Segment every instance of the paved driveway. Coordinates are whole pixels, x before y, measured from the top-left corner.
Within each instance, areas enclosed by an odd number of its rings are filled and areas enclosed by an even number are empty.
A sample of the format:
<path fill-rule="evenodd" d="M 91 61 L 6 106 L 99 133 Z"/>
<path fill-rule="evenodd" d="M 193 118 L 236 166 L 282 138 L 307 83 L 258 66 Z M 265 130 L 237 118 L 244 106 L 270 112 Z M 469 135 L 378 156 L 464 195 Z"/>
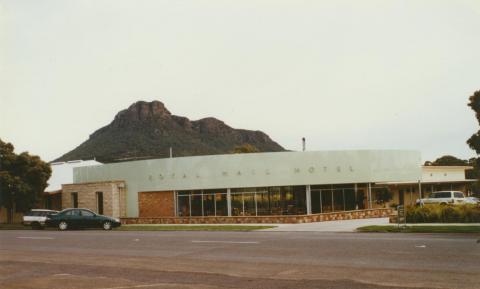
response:
<path fill-rule="evenodd" d="M 320 222 L 297 224 L 274 224 L 277 228 L 267 229 L 261 231 L 275 231 L 284 232 L 293 231 L 316 232 L 353 232 L 359 227 L 373 225 L 389 225 L 389 218 L 371 218 L 369 219 L 360 219 L 352 220 L 332 221 Z"/>

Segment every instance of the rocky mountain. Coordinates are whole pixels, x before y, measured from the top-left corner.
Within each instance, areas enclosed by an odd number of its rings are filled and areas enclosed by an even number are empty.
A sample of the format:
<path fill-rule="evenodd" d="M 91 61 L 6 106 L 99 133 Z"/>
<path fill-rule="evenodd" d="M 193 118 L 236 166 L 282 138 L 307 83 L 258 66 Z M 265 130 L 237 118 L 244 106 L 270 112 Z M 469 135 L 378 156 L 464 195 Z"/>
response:
<path fill-rule="evenodd" d="M 119 112 L 110 124 L 97 130 L 84 142 L 76 148 L 60 157 L 54 161 L 64 161 L 82 159 L 95 159 L 101 162 L 112 162 L 139 159 L 164 158 L 169 156 L 169 148 L 172 147 L 174 156 L 187 156 L 231 153 L 234 148 L 245 144 L 250 144 L 262 152 L 269 152 L 284 151 L 284 149 L 263 132 L 231 128 L 222 121 L 211 117 L 193 121 L 185 117 L 173 115 L 169 112 L 162 102 L 156 101 L 150 102 L 138 101 L 126 109 Z"/>

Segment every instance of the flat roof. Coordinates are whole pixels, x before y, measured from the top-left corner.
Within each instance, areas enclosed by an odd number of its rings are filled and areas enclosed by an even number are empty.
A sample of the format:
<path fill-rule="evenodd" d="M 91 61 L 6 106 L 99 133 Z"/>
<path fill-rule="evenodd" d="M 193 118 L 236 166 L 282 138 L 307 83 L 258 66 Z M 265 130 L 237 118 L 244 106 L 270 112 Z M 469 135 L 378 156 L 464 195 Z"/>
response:
<path fill-rule="evenodd" d="M 343 150 L 341 151 L 317 151 L 256 153 L 200 156 L 142 160 L 74 168 L 74 183 L 82 183 L 115 180 L 125 180 L 127 189 L 127 216 L 138 216 L 138 192 L 153 191 L 170 191 L 202 189 L 237 188 L 279 186 L 312 185 L 400 181 L 421 180 L 421 152 L 408 150 Z"/>

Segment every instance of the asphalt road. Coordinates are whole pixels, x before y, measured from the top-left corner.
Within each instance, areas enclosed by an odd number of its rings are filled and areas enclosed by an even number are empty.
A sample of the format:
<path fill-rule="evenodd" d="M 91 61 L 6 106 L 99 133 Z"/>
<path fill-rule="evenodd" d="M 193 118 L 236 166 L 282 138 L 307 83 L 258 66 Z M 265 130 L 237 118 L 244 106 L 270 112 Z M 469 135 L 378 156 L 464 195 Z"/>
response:
<path fill-rule="evenodd" d="M 0 231 L 0 288 L 63 288 L 129 289 L 133 288 L 329 288 L 480 288 L 480 235 L 436 234 L 382 234 L 299 232 L 184 232 L 58 231 Z"/>

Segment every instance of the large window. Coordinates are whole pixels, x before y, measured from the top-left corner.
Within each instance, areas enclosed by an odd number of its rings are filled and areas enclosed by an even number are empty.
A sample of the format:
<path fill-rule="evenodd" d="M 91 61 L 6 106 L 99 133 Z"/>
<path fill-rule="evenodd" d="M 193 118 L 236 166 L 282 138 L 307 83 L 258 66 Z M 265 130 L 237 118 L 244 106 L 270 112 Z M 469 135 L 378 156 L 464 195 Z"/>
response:
<path fill-rule="evenodd" d="M 333 190 L 329 189 L 331 190 L 322 190 L 320 191 L 321 199 L 321 203 L 322 213 L 332 212 L 333 210 Z"/>
<path fill-rule="evenodd" d="M 188 193 L 182 192 L 184 193 L 179 193 L 177 197 L 177 204 L 178 216 L 191 216 L 190 211 L 190 205 L 191 195 Z"/>
<path fill-rule="evenodd" d="M 241 193 L 235 193 L 231 195 L 231 204 L 232 216 L 243 216 L 244 214 L 243 194 Z"/>
<path fill-rule="evenodd" d="M 231 190 L 231 216 L 237 216 L 279 215 L 295 215 L 306 214 L 306 186 L 286 186 L 284 187 L 256 188 L 237 188 Z M 177 216 L 228 216 L 228 211 L 227 190 L 216 189 L 218 190 L 207 190 L 181 191 L 177 193 Z"/>
<path fill-rule="evenodd" d="M 228 216 L 228 211 L 227 194 L 225 193 L 224 193 L 219 192 L 215 193 L 216 215 L 217 216 Z"/>
<path fill-rule="evenodd" d="M 319 185 L 311 186 L 311 195 L 312 213 L 325 213 L 337 211 L 347 211 L 356 209 L 360 202 L 363 202 L 363 194 L 356 193 L 353 184 L 347 184 L 343 185 Z"/>
<path fill-rule="evenodd" d="M 203 209 L 204 211 L 203 205 L 203 201 L 202 203 L 203 196 L 201 191 L 193 191 L 192 195 L 191 196 L 191 216 L 203 216 Z"/>
<path fill-rule="evenodd" d="M 259 189 L 256 193 L 257 211 L 257 215 L 272 215 L 272 202 L 273 204 L 272 196 L 268 191 L 267 189 Z"/>
<path fill-rule="evenodd" d="M 256 216 L 257 212 L 256 211 L 256 202 L 255 198 L 256 194 L 254 193 L 245 193 L 247 194 L 243 194 L 244 208 L 244 215 L 247 216 Z"/>
<path fill-rule="evenodd" d="M 213 194 L 204 194 L 203 197 L 203 216 L 215 216 L 216 214 L 216 210 L 215 195 Z"/>
<path fill-rule="evenodd" d="M 177 206 L 177 216 L 227 216 L 228 214 L 226 190 L 193 190 L 191 191 L 179 191 L 176 198 Z"/>

